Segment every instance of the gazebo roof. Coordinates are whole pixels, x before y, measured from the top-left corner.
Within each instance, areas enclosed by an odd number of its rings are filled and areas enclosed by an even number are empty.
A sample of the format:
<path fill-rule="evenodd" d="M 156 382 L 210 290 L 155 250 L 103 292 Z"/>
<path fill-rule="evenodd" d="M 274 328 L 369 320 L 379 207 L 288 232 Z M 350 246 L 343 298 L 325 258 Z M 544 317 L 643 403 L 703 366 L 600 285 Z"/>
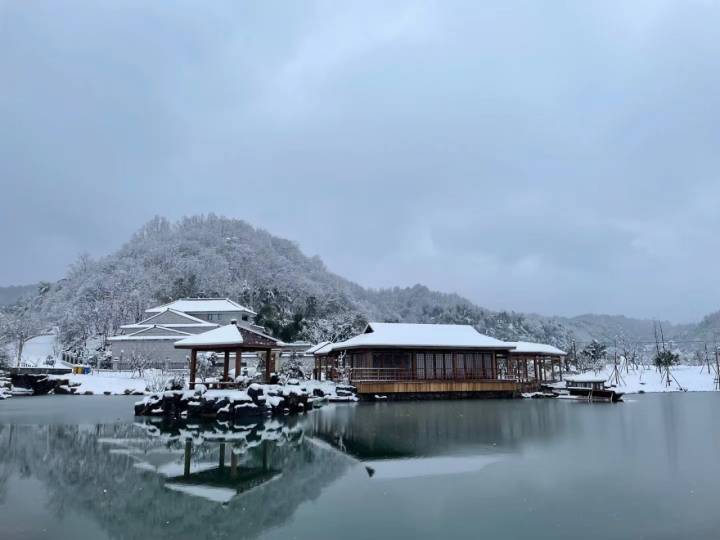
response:
<path fill-rule="evenodd" d="M 262 349 L 282 346 L 284 342 L 246 326 L 232 323 L 200 334 L 190 336 L 174 343 L 175 348 L 184 349 L 212 350 L 223 349 Z"/>

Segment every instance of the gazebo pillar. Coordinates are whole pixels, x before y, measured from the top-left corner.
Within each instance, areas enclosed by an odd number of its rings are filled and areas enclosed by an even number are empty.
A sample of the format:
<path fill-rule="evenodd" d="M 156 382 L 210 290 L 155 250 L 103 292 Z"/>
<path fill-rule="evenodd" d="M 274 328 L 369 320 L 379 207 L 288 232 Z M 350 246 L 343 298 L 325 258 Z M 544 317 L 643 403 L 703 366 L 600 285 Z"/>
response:
<path fill-rule="evenodd" d="M 225 349 L 224 353 L 223 374 L 223 381 L 227 381 L 229 378 L 229 351 Z"/>
<path fill-rule="evenodd" d="M 197 349 L 191 349 L 190 366 L 190 371 L 189 388 L 193 391 L 195 387 L 197 364 Z"/>
<path fill-rule="evenodd" d="M 185 478 L 189 478 L 190 473 L 191 459 L 191 455 L 192 441 L 187 439 L 185 443 L 184 456 L 184 466 L 183 475 Z"/>
<path fill-rule="evenodd" d="M 241 373 L 241 352 L 237 349 L 235 352 L 235 378 L 239 377 Z"/>
<path fill-rule="evenodd" d="M 270 383 L 271 374 L 272 370 L 270 364 L 272 360 L 272 352 L 271 348 L 266 350 L 265 373 L 265 377 L 266 383 Z"/>

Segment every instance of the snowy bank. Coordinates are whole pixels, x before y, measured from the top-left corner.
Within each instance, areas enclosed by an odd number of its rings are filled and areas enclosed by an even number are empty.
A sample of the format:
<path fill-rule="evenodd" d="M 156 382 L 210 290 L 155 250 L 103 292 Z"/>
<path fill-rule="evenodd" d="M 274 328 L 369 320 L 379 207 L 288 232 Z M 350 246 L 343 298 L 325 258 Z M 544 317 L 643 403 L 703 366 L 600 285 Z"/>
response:
<path fill-rule="evenodd" d="M 73 394 L 80 395 L 110 395 L 145 394 L 149 382 L 147 377 L 139 378 L 135 377 L 129 372 L 92 372 L 89 374 L 70 374 L 57 376 L 51 375 L 50 378 L 61 380 L 67 380 L 71 389 Z"/>
<path fill-rule="evenodd" d="M 715 380 L 717 376 L 714 372 L 708 373 L 707 367 L 682 365 L 676 366 L 671 369 L 670 385 L 668 386 L 664 376 L 654 367 L 640 367 L 627 370 L 618 368 L 619 379 L 616 378 L 612 364 L 597 372 L 592 371 L 579 375 L 571 375 L 575 380 L 579 380 L 584 376 L 592 378 L 603 378 L 608 386 L 614 386 L 616 390 L 628 394 L 688 391 L 695 392 L 716 390 Z M 565 381 L 551 385 L 557 388 L 565 388 Z"/>

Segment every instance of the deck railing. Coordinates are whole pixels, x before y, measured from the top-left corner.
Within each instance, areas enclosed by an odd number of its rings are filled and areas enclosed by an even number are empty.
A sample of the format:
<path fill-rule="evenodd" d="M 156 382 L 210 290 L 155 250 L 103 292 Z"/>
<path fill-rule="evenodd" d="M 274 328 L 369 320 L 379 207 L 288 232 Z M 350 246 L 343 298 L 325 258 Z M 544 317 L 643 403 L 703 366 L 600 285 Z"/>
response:
<path fill-rule="evenodd" d="M 435 369 L 429 370 L 419 369 L 415 371 L 405 368 L 353 368 L 351 372 L 351 380 L 354 382 L 377 381 L 403 381 L 426 380 L 496 380 L 499 378 L 491 370 L 441 369 Z"/>

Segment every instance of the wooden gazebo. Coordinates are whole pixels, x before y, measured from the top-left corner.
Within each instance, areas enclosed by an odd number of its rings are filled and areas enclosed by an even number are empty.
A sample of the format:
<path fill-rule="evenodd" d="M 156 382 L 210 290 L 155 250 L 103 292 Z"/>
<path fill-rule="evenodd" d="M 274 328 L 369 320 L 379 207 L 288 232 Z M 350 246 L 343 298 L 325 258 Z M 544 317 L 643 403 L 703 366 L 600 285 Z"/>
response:
<path fill-rule="evenodd" d="M 265 381 L 269 382 L 274 369 L 272 351 L 281 347 L 283 343 L 279 340 L 267 335 L 248 326 L 242 325 L 233 320 L 231 324 L 217 328 L 201 334 L 190 336 L 174 343 L 174 348 L 190 350 L 190 378 L 189 385 L 190 389 L 194 389 L 196 381 L 197 365 L 197 352 L 215 352 L 224 354 L 223 374 L 221 384 L 230 386 L 233 382 L 229 377 L 230 352 L 234 352 L 235 362 L 235 377 L 239 375 L 241 368 L 241 355 L 245 352 L 255 352 L 265 353 Z"/>

